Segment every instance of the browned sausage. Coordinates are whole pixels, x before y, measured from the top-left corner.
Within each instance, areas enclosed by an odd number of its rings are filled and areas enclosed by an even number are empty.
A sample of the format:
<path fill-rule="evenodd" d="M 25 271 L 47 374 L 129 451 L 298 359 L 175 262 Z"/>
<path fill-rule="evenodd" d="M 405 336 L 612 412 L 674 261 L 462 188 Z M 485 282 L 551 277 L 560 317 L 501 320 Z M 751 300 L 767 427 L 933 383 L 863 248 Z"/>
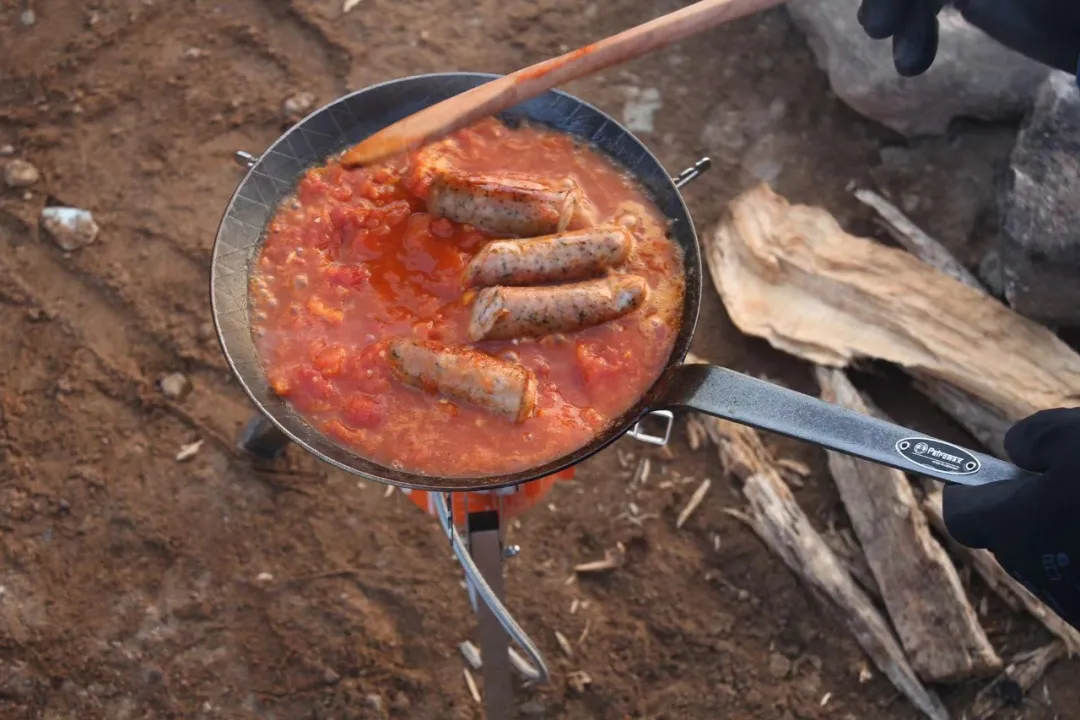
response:
<path fill-rule="evenodd" d="M 624 261 L 632 249 L 634 238 L 624 226 L 611 225 L 592 229 L 574 231 L 524 240 L 498 240 L 490 242 L 473 258 L 465 272 L 465 286 L 524 285 L 579 280 L 596 276 Z"/>
<path fill-rule="evenodd" d="M 626 275 L 613 275 L 605 278 L 564 285 L 537 287 L 510 287 L 502 286 L 486 288 L 478 293 L 474 302 L 468 331 L 470 339 L 474 341 L 535 337 L 557 333 L 567 333 L 611 321 L 640 307 L 647 297 L 648 289 L 646 281 L 642 277 Z"/>
<path fill-rule="evenodd" d="M 481 407 L 520 423 L 532 416 L 537 405 L 538 384 L 535 374 L 528 367 L 502 360 L 476 350 L 462 347 L 450 347 L 433 342 L 399 338 L 389 341 L 387 355 L 388 362 L 396 377 L 404 383 L 455 401 L 465 402 Z"/>
<path fill-rule="evenodd" d="M 452 171 L 438 173 L 432 184 L 427 204 L 430 213 L 462 223 L 467 223 L 484 232 L 501 236 L 531 237 L 561 232 L 566 229 L 574 215 L 579 193 L 573 189 L 554 189 L 536 180 L 518 176 L 483 175 Z"/>

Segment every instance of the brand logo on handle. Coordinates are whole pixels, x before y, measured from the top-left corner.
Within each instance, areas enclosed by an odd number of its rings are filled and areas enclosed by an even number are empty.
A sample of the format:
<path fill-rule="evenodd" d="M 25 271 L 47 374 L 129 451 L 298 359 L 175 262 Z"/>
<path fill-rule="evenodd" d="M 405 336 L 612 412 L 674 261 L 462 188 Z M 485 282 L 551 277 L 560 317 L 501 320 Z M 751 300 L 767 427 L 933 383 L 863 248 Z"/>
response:
<path fill-rule="evenodd" d="M 900 455 L 915 465 L 943 473 L 958 475 L 970 475 L 976 473 L 982 465 L 975 456 L 962 448 L 939 440 L 928 438 L 906 438 L 897 442 L 896 449 Z"/>

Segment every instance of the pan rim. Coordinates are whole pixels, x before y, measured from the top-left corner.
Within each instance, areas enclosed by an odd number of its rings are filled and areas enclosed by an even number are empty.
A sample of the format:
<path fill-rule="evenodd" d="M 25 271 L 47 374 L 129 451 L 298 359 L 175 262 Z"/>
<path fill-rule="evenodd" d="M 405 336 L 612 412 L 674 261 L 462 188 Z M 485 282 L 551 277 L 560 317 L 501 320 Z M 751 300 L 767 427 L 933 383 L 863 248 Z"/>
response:
<path fill-rule="evenodd" d="M 382 476 L 331 457 L 298 435 L 270 411 L 249 384 L 231 352 L 220 321 L 222 313 L 215 286 L 220 279 L 219 258 L 223 228 L 246 184 L 262 161 L 297 129 L 316 116 L 357 96 L 407 82 L 444 79 L 479 79 L 489 81 L 503 76 L 497 74 L 473 72 L 440 72 L 406 76 L 377 83 L 337 97 L 314 110 L 268 145 L 238 182 L 226 205 L 216 234 L 211 260 L 210 286 L 211 308 L 216 335 L 230 370 L 255 408 L 292 442 L 331 466 L 364 479 L 405 489 L 444 492 L 494 490 L 514 486 L 554 474 L 579 463 L 621 438 L 640 418 L 657 409 L 669 371 L 683 362 L 695 332 L 699 316 L 703 266 L 696 230 L 685 201 L 666 168 L 646 145 L 618 121 L 592 104 L 561 90 L 553 89 L 535 99 L 555 96 L 588 110 L 635 144 L 642 156 L 662 172 L 678 212 L 663 212 L 670 221 L 677 222 L 682 215 L 691 242 L 683 243 L 673 239 L 684 252 L 683 266 L 686 282 L 680 326 L 667 361 L 654 381 L 633 405 L 585 445 L 556 459 L 530 469 L 488 477 L 445 477 L 395 469 L 365 457 L 326 436 L 298 413 L 289 410 L 309 431 L 347 455 L 407 480 Z M 639 183 L 645 184 L 641 176 L 620 159 L 588 138 L 584 138 L 597 150 L 632 174 Z M 339 136 L 344 146 L 322 156 L 318 163 L 352 144 Z M 519 105 L 504 111 L 511 114 Z M 245 277 L 250 279 L 250 263 Z M 250 321 L 244 324 L 250 331 Z"/>

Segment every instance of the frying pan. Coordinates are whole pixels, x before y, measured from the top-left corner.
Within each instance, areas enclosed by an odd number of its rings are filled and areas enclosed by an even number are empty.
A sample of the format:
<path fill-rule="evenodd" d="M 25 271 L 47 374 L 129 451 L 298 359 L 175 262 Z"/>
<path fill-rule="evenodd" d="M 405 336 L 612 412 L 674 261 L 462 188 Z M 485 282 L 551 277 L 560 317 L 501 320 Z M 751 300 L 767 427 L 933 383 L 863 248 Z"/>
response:
<path fill-rule="evenodd" d="M 448 478 L 412 473 L 369 461 L 319 433 L 270 389 L 258 357 L 250 325 L 249 274 L 262 245 L 264 229 L 280 201 L 291 193 L 304 171 L 411 113 L 499 77 L 474 73 L 443 73 L 408 77 L 379 84 L 344 96 L 316 111 L 282 135 L 255 161 L 231 198 L 218 230 L 212 256 L 211 285 L 213 314 L 220 343 L 231 368 L 256 407 L 290 439 L 327 463 L 370 480 L 411 489 L 462 491 L 500 488 L 538 479 L 581 462 L 623 435 L 648 413 L 666 409 L 691 409 L 801 440 L 898 469 L 968 486 L 1033 476 L 1005 462 L 721 367 L 683 363 L 696 327 L 703 281 L 702 262 L 694 226 L 678 189 L 663 166 L 643 144 L 616 121 L 589 104 L 560 91 L 551 91 L 515 106 L 501 115 L 510 125 L 524 119 L 582 138 L 632 172 L 670 222 L 670 237 L 683 249 L 686 291 L 680 330 L 663 373 L 630 410 L 585 446 L 568 455 L 524 471 L 489 477 Z"/>

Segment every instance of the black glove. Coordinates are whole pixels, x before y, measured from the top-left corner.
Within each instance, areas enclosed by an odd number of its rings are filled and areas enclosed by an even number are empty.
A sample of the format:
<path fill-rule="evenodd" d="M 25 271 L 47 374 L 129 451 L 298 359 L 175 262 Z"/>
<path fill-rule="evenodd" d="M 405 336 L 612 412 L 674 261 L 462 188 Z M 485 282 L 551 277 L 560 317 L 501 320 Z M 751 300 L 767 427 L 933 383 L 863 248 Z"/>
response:
<path fill-rule="evenodd" d="M 1005 437 L 1006 450 L 1013 462 L 1022 468 L 1043 474 L 1035 480 L 996 483 L 978 487 L 949 485 L 944 488 L 943 513 L 946 526 L 951 536 L 965 546 L 990 550 L 1005 570 L 1074 627 L 1080 627 L 1080 408 L 1042 411 L 1014 425 Z"/>
<path fill-rule="evenodd" d="M 1051 67 L 1076 74 L 1080 63 L 1080 3 L 1075 0 L 954 0 L 953 4 L 967 21 L 1007 47 Z M 870 37 L 876 39 L 892 38 L 894 64 L 899 75 L 911 77 L 922 74 L 932 65 L 938 49 L 938 26 L 937 15 L 945 0 L 862 0 L 858 14 L 859 22 Z"/>

